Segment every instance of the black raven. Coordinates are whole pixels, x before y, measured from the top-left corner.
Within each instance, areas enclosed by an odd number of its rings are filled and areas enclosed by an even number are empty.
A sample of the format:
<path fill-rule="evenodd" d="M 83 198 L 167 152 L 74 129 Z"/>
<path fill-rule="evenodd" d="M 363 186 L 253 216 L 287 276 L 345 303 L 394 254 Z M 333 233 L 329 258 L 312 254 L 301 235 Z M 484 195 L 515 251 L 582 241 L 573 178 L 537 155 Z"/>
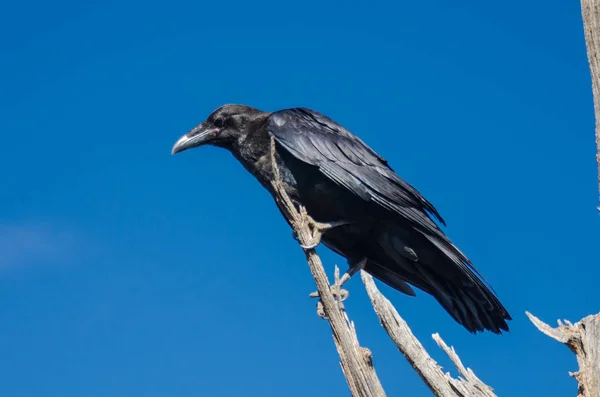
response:
<path fill-rule="evenodd" d="M 468 259 L 448 238 L 432 219 L 445 223 L 433 205 L 413 187 L 397 175 L 383 158 L 342 126 L 324 115 L 306 108 L 294 108 L 267 113 L 246 105 L 224 105 L 213 112 L 207 119 L 180 138 L 173 147 L 172 154 L 207 144 L 229 150 L 254 177 L 274 196 L 275 192 L 271 184 L 274 174 L 271 159 L 271 136 L 276 141 L 275 157 L 286 192 L 295 204 L 304 206 L 311 217 L 317 222 L 338 224 L 324 233 L 322 243 L 348 260 L 350 276 L 361 268 L 395 289 L 411 296 L 415 295 L 411 285 L 431 294 L 455 320 L 471 332 L 489 330 L 495 333 L 508 330 L 507 320 L 512 319 L 507 311 L 486 285 L 483 278 Z"/>

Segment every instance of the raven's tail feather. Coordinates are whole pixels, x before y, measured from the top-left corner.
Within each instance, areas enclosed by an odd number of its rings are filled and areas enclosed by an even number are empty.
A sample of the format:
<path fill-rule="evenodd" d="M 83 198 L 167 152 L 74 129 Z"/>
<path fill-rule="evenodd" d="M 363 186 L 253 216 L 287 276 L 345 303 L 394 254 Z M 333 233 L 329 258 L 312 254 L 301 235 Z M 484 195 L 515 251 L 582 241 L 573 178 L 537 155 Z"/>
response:
<path fill-rule="evenodd" d="M 367 262 L 365 266 L 365 270 L 370 274 L 379 280 L 384 282 L 391 287 L 407 295 L 412 296 L 416 296 L 415 292 L 407 282 L 400 276 L 389 270 L 377 263 L 371 260 L 367 260 Z"/>
<path fill-rule="evenodd" d="M 506 320 L 510 320 L 511 318 L 507 311 L 487 287 L 483 287 L 472 285 L 457 286 L 444 280 L 438 280 L 430 274 L 426 276 L 423 270 L 422 273 L 424 277 L 432 288 L 428 292 L 436 298 L 436 299 L 452 317 L 469 331 L 473 333 L 486 330 L 496 333 L 509 330 Z"/>
<path fill-rule="evenodd" d="M 408 233 L 396 227 L 382 231 L 379 240 L 379 250 L 374 251 L 365 269 L 375 277 L 401 292 L 407 293 L 405 287 L 400 283 L 405 281 L 433 296 L 455 320 L 472 333 L 487 330 L 496 333 L 509 330 L 506 320 L 511 320 L 510 315 L 467 258 L 447 239 L 421 234 Z"/>

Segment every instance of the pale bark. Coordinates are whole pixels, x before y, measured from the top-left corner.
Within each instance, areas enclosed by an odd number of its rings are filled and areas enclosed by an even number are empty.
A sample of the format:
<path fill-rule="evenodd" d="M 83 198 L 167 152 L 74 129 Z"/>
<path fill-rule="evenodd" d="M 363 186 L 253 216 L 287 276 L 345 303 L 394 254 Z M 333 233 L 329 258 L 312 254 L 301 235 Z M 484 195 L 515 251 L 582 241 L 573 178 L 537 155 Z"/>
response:
<path fill-rule="evenodd" d="M 376 286 L 373 279 L 368 273 L 361 271 L 361 276 L 374 309 L 383 327 L 401 352 L 436 397 L 495 397 L 493 390 L 479 379 L 470 368 L 465 368 L 460 359 L 452 347 L 448 347 L 437 333 L 432 336 L 436 342 L 452 360 L 462 378 L 452 378 L 449 373 L 443 373 L 440 365 L 429 355 L 423 346 L 414 335 L 408 325 L 400 316 L 389 300 L 383 296 Z"/>
<path fill-rule="evenodd" d="M 527 316 L 540 331 L 559 342 L 564 344 L 576 355 L 579 368 L 578 372 L 568 373 L 578 381 L 578 397 L 600 397 L 600 314 L 592 315 L 586 317 L 574 324 L 566 320 L 564 324 L 559 319 L 557 328 L 553 328 L 528 312 L 526 312 Z"/>
<path fill-rule="evenodd" d="M 598 184 L 600 193 L 600 0 L 581 0 L 582 15 L 584 28 L 584 32 L 588 59 L 591 75 L 596 127 L 595 126 L 597 152 L 596 156 L 598 167 Z"/>

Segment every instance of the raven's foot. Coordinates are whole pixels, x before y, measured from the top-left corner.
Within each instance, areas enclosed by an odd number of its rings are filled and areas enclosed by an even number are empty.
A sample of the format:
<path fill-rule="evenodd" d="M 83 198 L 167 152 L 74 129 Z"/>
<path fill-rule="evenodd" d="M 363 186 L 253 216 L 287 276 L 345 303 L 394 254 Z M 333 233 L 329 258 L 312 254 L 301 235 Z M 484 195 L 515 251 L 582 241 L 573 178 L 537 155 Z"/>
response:
<path fill-rule="evenodd" d="M 340 279 L 339 274 L 339 269 L 336 265 L 334 276 L 335 280 L 334 284 L 330 286 L 331 294 L 340 301 L 346 300 L 349 295 L 348 291 L 342 288 L 357 272 L 364 269 L 366 265 L 368 260 L 367 258 L 364 258 L 359 261 L 350 263 L 350 266 L 347 272 L 344 273 Z M 320 296 L 319 292 L 314 292 L 309 295 L 312 299 Z"/>
<path fill-rule="evenodd" d="M 342 289 L 342 285 L 338 282 L 341 280 L 337 280 L 335 283 L 330 286 L 330 290 L 335 299 L 341 302 L 345 301 L 348 297 L 350 292 L 346 291 L 348 290 Z M 309 297 L 314 298 L 320 298 L 320 294 L 317 290 L 316 292 L 312 292 L 309 296 Z"/>
<path fill-rule="evenodd" d="M 311 218 L 307 216 L 307 222 L 308 226 L 311 230 L 311 243 L 304 245 L 305 244 L 300 244 L 301 247 L 306 250 L 316 248 L 320 244 L 322 236 L 327 231 L 340 226 L 346 225 L 352 222 L 344 220 L 323 223 L 315 221 Z M 297 239 L 297 235 L 294 231 L 294 238 Z"/>
<path fill-rule="evenodd" d="M 367 262 L 367 258 L 363 258 L 361 261 L 350 263 L 350 267 L 347 272 L 343 274 L 343 275 L 340 279 L 339 274 L 339 269 L 336 265 L 334 273 L 334 284 L 330 286 L 331 293 L 338 301 L 342 302 L 347 299 L 349 295 L 348 291 L 342 288 L 357 272 L 365 268 Z M 314 292 L 309 295 L 312 299 L 320 296 L 319 292 Z"/>
<path fill-rule="evenodd" d="M 349 263 L 350 266 L 346 273 L 344 273 L 340 280 L 340 287 L 342 286 L 352 278 L 358 271 L 363 270 L 366 266 L 368 260 L 366 257 L 359 260 L 361 261 Z"/>

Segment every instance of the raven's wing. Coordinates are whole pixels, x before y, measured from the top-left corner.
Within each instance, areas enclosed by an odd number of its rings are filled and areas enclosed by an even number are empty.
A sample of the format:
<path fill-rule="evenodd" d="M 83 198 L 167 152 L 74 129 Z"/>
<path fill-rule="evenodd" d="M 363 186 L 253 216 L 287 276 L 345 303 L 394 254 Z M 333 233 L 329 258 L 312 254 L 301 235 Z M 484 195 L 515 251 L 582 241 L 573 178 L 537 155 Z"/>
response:
<path fill-rule="evenodd" d="M 267 127 L 270 135 L 285 149 L 298 159 L 316 167 L 327 177 L 363 199 L 374 203 L 398 216 L 426 237 L 453 265 L 449 268 L 438 268 L 437 271 L 450 271 L 453 275 L 457 271 L 462 274 L 461 279 L 469 280 L 468 285 L 472 285 L 483 292 L 483 296 L 478 296 L 498 310 L 502 317 L 511 318 L 494 295 L 483 282 L 484 278 L 475 268 L 467 257 L 450 241 L 432 219 L 430 214 L 446 225 L 434 206 L 415 189 L 396 174 L 385 160 L 358 138 L 343 127 L 329 118 L 313 110 L 302 108 L 295 108 L 274 112 L 269 117 Z"/>
<path fill-rule="evenodd" d="M 307 163 L 318 167 L 323 174 L 364 199 L 372 201 L 391 211 L 395 212 L 430 233 L 437 234 L 441 232 L 429 216 L 428 211 L 444 225 L 446 224 L 433 205 L 420 194 L 417 190 L 402 179 L 393 171 L 386 161 L 357 137 L 340 125 L 322 114 L 308 109 L 297 108 L 278 111 L 271 114 L 268 121 L 268 130 L 277 142 L 299 159 Z"/>

